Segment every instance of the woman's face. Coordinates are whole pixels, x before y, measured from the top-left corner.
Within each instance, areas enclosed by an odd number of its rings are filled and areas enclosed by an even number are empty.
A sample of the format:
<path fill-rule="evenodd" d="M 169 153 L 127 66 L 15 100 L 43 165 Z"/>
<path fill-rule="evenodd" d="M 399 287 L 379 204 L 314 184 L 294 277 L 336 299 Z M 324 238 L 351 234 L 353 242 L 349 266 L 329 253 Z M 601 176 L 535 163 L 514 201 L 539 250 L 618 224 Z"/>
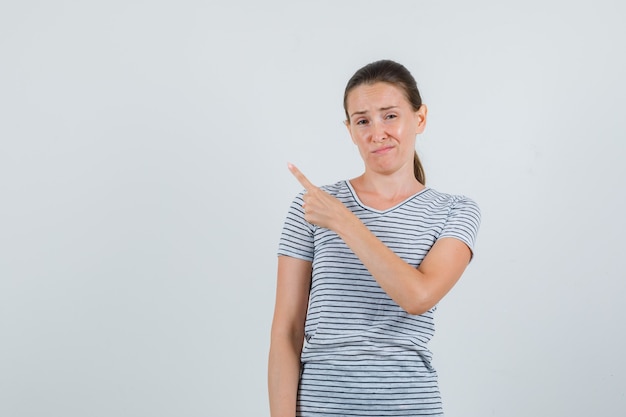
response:
<path fill-rule="evenodd" d="M 347 99 L 347 111 L 350 119 L 346 123 L 353 141 L 357 146 L 367 169 L 383 174 L 390 174 L 402 169 L 413 171 L 413 162 L 416 135 L 423 132 L 426 122 L 426 106 L 422 105 L 418 111 L 414 110 L 401 89 L 389 83 L 379 82 L 371 85 L 360 85 L 349 92 Z"/>

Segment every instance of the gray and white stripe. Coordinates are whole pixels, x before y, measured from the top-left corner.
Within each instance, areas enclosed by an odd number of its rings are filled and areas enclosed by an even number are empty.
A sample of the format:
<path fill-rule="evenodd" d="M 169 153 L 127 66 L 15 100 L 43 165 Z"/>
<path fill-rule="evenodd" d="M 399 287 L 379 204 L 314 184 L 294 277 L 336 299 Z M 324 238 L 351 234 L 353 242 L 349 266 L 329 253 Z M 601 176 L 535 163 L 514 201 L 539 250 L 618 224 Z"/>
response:
<path fill-rule="evenodd" d="M 279 244 L 278 254 L 311 261 L 313 265 L 312 281 L 305 327 L 305 344 L 302 354 L 302 373 L 298 396 L 298 416 L 392 416 L 443 415 L 435 370 L 431 366 L 432 355 L 426 346 L 434 334 L 434 308 L 421 315 L 410 315 L 400 308 L 380 287 L 360 261 L 334 232 L 314 226 L 303 220 L 302 193 L 293 200 L 287 215 Z M 444 194 L 428 187 L 394 207 L 383 211 L 370 208 L 361 203 L 348 181 L 343 181 L 322 188 L 340 200 L 386 245 L 409 264 L 418 267 L 436 240 L 445 237 L 460 239 L 473 249 L 480 222 L 480 211 L 475 202 L 467 197 Z"/>

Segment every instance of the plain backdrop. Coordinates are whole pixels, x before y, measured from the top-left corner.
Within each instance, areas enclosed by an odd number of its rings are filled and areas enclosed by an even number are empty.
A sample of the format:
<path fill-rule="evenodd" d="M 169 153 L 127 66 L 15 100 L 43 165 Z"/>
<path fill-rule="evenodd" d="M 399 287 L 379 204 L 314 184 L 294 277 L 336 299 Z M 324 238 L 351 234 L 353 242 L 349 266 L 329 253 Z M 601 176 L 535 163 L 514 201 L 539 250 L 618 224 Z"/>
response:
<path fill-rule="evenodd" d="M 360 66 L 382 58 L 396 59 L 412 70 L 429 110 L 428 127 L 417 143 L 431 188 L 471 196 L 481 205 L 483 219 L 474 260 L 461 280 L 438 306 L 436 335 L 432 343 L 447 417 L 610 416 L 626 415 L 625 188 L 626 9 L 622 1 L 319 1 L 36 1 L 2 1 L 0 8 L 0 417 L 199 416 L 267 416 L 266 368 L 275 286 L 276 250 L 284 215 L 300 186 L 285 168 L 288 161 L 297 164 L 312 181 L 320 185 L 360 175 L 363 166 L 343 124 L 342 94 L 346 81 Z"/>

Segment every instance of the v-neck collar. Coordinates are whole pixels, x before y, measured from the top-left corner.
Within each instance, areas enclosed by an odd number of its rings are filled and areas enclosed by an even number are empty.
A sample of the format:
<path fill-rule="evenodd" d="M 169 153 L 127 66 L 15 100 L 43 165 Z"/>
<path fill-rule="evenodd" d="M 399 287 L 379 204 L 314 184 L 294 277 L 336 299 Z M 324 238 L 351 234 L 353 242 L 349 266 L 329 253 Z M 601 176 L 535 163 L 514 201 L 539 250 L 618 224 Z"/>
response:
<path fill-rule="evenodd" d="M 426 186 L 421 190 L 414 194 L 408 197 L 404 200 L 397 204 L 389 208 L 382 210 L 376 209 L 365 204 L 361 201 L 349 180 L 344 181 L 350 192 L 353 198 L 359 206 L 366 210 L 377 213 L 382 214 L 390 212 L 403 205 L 410 200 L 429 190 L 429 186 Z"/>

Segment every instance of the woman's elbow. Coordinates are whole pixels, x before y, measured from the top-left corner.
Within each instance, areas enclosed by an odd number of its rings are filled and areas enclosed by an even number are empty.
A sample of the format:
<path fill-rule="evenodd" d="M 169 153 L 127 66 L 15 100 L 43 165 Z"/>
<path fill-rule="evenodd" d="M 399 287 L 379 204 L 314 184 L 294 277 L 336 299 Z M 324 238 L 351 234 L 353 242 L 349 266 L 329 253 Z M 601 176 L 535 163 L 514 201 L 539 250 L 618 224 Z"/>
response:
<path fill-rule="evenodd" d="M 433 306 L 420 304 L 413 304 L 411 305 L 403 308 L 408 314 L 413 315 L 420 315 L 425 313 L 431 309 L 434 305 Z"/>
<path fill-rule="evenodd" d="M 436 305 L 439 300 L 438 300 L 427 294 L 420 294 L 411 297 L 410 299 L 403 302 L 400 306 L 404 311 L 411 315 L 420 315 L 425 313 L 432 309 Z"/>

